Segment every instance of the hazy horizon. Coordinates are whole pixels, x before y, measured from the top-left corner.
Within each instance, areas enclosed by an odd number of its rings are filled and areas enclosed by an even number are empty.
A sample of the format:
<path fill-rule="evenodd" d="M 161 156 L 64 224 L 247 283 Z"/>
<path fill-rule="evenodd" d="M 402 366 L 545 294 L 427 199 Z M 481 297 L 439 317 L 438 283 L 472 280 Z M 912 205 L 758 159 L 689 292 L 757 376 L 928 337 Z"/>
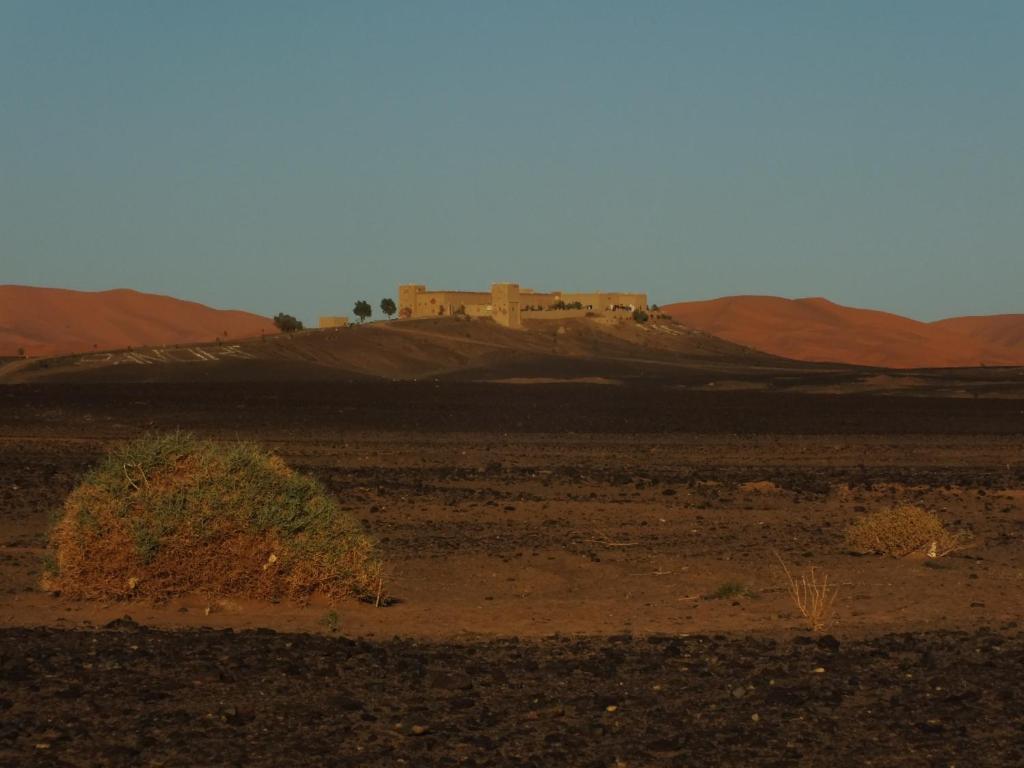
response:
<path fill-rule="evenodd" d="M 400 281 L 465 290 L 508 279 L 538 289 L 646 290 L 655 304 L 742 294 L 812 297 L 929 320 L 955 316 L 1024 312 L 1019 290 L 1024 273 L 1024 83 L 1024 5 L 1010 2 L 700 3 L 391 4 L 228 2 L 158 5 L 7 0 L 0 9 L 0 283 L 97 290 L 123 287 L 268 315 L 284 311 L 311 322 L 320 314 L 350 314 L 353 301 L 393 296 Z"/>

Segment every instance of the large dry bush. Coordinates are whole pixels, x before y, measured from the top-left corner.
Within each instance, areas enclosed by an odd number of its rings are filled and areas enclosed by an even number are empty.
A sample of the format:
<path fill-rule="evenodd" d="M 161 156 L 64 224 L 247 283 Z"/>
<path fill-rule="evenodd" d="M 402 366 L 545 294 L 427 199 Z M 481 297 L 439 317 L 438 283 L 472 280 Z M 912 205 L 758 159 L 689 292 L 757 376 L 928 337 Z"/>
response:
<path fill-rule="evenodd" d="M 294 472 L 278 458 L 249 443 L 212 443 L 181 433 L 143 438 L 115 447 L 66 499 L 62 516 L 51 534 L 55 565 L 46 577 L 46 586 L 72 596 L 101 598 L 160 597 L 189 593 L 258 598 L 292 597 L 301 599 L 318 592 L 329 597 L 380 595 L 383 566 L 374 544 L 351 515 L 343 511 L 315 479 Z"/>
<path fill-rule="evenodd" d="M 925 552 L 934 557 L 940 557 L 965 546 L 969 539 L 966 534 L 949 531 L 933 513 L 914 505 L 902 504 L 865 515 L 857 519 L 846 531 L 846 546 L 850 551 L 862 554 L 874 553 L 902 557 L 918 551 Z"/>

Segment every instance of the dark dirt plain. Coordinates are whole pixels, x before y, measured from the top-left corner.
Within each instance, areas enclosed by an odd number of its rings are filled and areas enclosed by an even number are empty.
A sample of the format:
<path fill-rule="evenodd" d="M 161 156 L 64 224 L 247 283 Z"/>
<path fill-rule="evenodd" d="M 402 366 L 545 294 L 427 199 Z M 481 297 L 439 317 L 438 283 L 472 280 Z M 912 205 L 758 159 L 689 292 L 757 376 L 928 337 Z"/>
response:
<path fill-rule="evenodd" d="M 1024 765 L 1024 405 L 1019 368 L 895 373 L 750 360 L 739 354 L 666 363 L 638 355 L 622 368 L 589 358 L 538 366 L 527 360 L 491 362 L 488 377 L 517 383 L 467 381 L 453 369 L 424 381 L 289 379 L 288 358 L 225 367 L 202 377 L 148 365 L 38 377 L 0 390 L 0 765 L 64 765 L 1009 766 Z M 48 521 L 67 493 L 111 441 L 175 427 L 219 439 L 254 438 L 324 482 L 379 540 L 390 563 L 393 606 L 258 604 L 196 594 L 160 604 L 72 602 L 39 590 Z M 843 552 L 842 531 L 860 513 L 903 500 L 921 504 L 973 538 L 972 547 L 939 559 L 858 557 Z M 774 551 L 797 573 L 814 564 L 841 585 L 834 622 L 825 636 L 810 633 L 789 600 Z"/>

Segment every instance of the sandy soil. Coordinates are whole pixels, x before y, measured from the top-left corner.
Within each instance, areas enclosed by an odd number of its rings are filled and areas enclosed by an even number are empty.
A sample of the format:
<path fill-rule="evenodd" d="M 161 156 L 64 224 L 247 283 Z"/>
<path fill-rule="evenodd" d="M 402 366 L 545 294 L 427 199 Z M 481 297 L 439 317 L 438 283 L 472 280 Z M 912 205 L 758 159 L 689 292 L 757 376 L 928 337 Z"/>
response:
<path fill-rule="evenodd" d="M 390 384 L 0 387 L 0 759 L 20 764 L 341 764 L 694 765 L 1018 765 L 1023 753 L 1019 692 L 1024 651 L 1024 409 L 1020 401 L 803 395 L 559 384 L 537 386 L 425 383 Z M 392 606 L 259 604 L 195 595 L 161 604 L 77 603 L 38 590 L 48 516 L 110 440 L 179 424 L 217 438 L 258 438 L 300 469 L 318 476 L 380 541 L 391 563 Z M 842 531 L 859 513 L 898 501 L 919 502 L 974 537 L 974 546 L 943 559 L 856 557 L 843 552 Z M 798 572 L 814 564 L 842 586 L 831 640 L 804 639 L 807 627 L 789 602 L 773 551 Z M 714 597 L 728 583 L 742 587 L 740 595 Z"/>

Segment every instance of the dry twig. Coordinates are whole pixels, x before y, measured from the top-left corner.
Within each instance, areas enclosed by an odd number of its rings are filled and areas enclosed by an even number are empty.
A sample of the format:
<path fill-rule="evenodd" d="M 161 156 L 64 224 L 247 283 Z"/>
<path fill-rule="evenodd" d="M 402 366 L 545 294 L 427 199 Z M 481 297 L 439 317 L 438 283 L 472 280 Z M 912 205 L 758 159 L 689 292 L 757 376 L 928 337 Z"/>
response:
<path fill-rule="evenodd" d="M 786 577 L 788 592 L 798 610 L 807 621 L 812 631 L 819 632 L 826 630 L 834 618 L 834 606 L 839 593 L 839 586 L 829 583 L 828 575 L 823 573 L 819 580 L 815 566 L 809 567 L 808 572 L 798 577 L 793 576 L 778 552 L 773 553 L 780 564 Z"/>
<path fill-rule="evenodd" d="M 583 538 L 582 532 L 577 532 L 578 535 L 581 536 L 580 541 L 599 544 L 609 547 L 628 547 L 637 546 L 640 542 L 617 542 L 612 540 L 605 536 L 598 534 L 600 538 Z"/>

